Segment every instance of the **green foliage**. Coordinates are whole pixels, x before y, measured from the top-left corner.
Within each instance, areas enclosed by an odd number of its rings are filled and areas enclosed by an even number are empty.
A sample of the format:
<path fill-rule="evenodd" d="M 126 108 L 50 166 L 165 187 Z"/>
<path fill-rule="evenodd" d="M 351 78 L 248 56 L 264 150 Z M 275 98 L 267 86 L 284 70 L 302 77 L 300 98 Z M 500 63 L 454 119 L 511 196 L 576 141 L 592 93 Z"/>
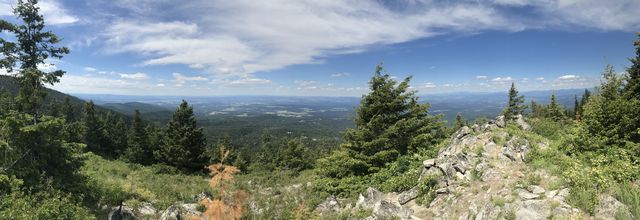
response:
<path fill-rule="evenodd" d="M 160 161 L 176 167 L 183 170 L 194 171 L 198 171 L 203 169 L 207 160 L 205 153 L 206 141 L 202 128 L 197 127 L 192 107 L 184 100 L 174 113 L 172 119 L 169 123 L 166 132 L 166 137 L 165 142 L 159 150 Z"/>
<path fill-rule="evenodd" d="M 149 144 L 149 137 L 146 130 L 141 118 L 139 110 L 135 110 L 132 122 L 131 129 L 128 135 L 128 144 L 129 144 L 125 153 L 124 158 L 128 161 L 145 165 L 149 165 L 155 162 L 153 155 L 152 145 Z"/>
<path fill-rule="evenodd" d="M 508 102 L 507 107 L 503 110 L 503 114 L 507 120 L 514 120 L 517 115 L 525 113 L 524 112 L 524 110 L 528 107 L 525 105 L 523 105 L 524 101 L 524 96 L 519 96 L 514 83 L 512 83 L 508 96 Z"/>
<path fill-rule="evenodd" d="M 551 99 L 551 103 L 550 101 L 548 112 L 548 116 L 552 119 L 558 121 L 564 119 L 565 115 L 564 116 L 564 111 L 560 105 L 558 103 L 555 94 L 552 94 Z"/>
<path fill-rule="evenodd" d="M 636 57 L 630 58 L 631 66 L 627 70 L 629 78 L 624 90 L 626 96 L 630 99 L 640 99 L 640 33 L 638 33 L 639 40 L 634 41 L 635 51 Z"/>
<path fill-rule="evenodd" d="M 73 197 L 55 189 L 51 188 L 34 193 L 25 193 L 19 188 L 24 187 L 21 180 L 0 173 L 0 202 L 0 219 L 96 219 L 91 214 L 76 201 Z"/>
<path fill-rule="evenodd" d="M 60 37 L 49 31 L 44 31 L 45 26 L 44 17 L 39 14 L 38 0 L 19 0 L 14 10 L 14 14 L 22 24 L 13 24 L 5 20 L 0 20 L 0 31 L 10 33 L 15 36 L 15 42 L 8 41 L 4 38 L 0 40 L 0 51 L 2 51 L 2 58 L 0 61 L 0 67 L 6 69 L 9 73 L 13 73 L 15 68 L 18 67 L 18 80 L 20 84 L 20 90 L 17 99 L 22 110 L 34 115 L 34 120 L 39 119 L 37 115 L 38 110 L 44 97 L 47 93 L 44 87 L 45 83 L 54 85 L 65 72 L 61 70 L 57 70 L 50 72 L 46 72 L 38 69 L 38 65 L 45 64 L 45 60 L 53 58 L 59 59 L 70 52 L 67 47 L 57 47 L 54 45 L 60 42 Z"/>
<path fill-rule="evenodd" d="M 579 186 L 575 186 L 571 188 L 571 189 L 569 194 L 566 199 L 567 203 L 584 211 L 592 215 L 594 214 L 596 206 L 598 205 L 599 201 L 598 197 L 599 193 L 594 188 Z"/>
<path fill-rule="evenodd" d="M 83 158 L 81 154 L 83 146 L 79 144 L 68 143 L 61 139 L 61 132 L 64 120 L 47 116 L 41 117 L 38 124 L 32 124 L 33 118 L 31 115 L 23 114 L 12 111 L 5 118 L 0 120 L 0 143 L 0 147 L 3 147 L 2 168 L 7 173 L 25 181 L 25 185 L 36 187 L 42 180 L 42 178 L 51 178 L 53 181 L 53 186 L 59 189 L 70 189 L 75 188 L 82 183 L 81 177 L 77 175 L 77 171 L 83 163 Z"/>
<path fill-rule="evenodd" d="M 88 177 L 88 185 L 93 186 L 92 190 L 94 195 L 98 200 L 98 203 L 113 206 L 117 205 L 121 201 L 133 200 L 152 203 L 156 208 L 163 209 L 178 201 L 189 202 L 196 202 L 194 196 L 202 192 L 210 192 L 209 188 L 206 183 L 207 177 L 198 175 L 190 175 L 182 174 L 172 167 L 164 165 L 156 165 L 148 167 L 135 164 L 130 164 L 125 162 L 108 160 L 88 152 L 86 165 L 85 163 L 80 172 Z"/>
<path fill-rule="evenodd" d="M 307 169 L 312 167 L 312 163 L 308 160 L 309 156 L 308 154 L 308 150 L 299 140 L 296 139 L 287 141 L 285 145 L 281 149 L 280 154 L 279 167 L 297 172 Z"/>
<path fill-rule="evenodd" d="M 417 186 L 419 191 L 418 196 L 416 199 L 416 203 L 419 205 L 427 206 L 435 199 L 436 195 L 435 191 L 437 186 L 437 180 L 435 177 L 431 176 L 427 176 L 427 177 L 420 182 L 419 182 Z"/>
<path fill-rule="evenodd" d="M 614 192 L 614 197 L 619 201 L 626 205 L 629 209 L 631 216 L 627 219 L 631 219 L 640 217 L 640 187 L 637 185 L 629 183 L 624 184 L 620 184 L 615 187 Z"/>
<path fill-rule="evenodd" d="M 400 156 L 408 152 L 431 147 L 444 138 L 445 133 L 441 116 L 432 116 L 428 114 L 429 104 L 418 104 L 418 98 L 413 91 L 408 91 L 410 78 L 407 78 L 399 84 L 383 71 L 382 66 L 377 66 L 376 72 L 369 82 L 371 92 L 362 98 L 355 120 L 356 129 L 348 129 L 344 136 L 345 142 L 341 147 L 343 152 L 330 158 L 340 157 L 346 159 L 345 161 L 334 161 L 330 162 L 351 170 L 342 172 L 346 174 L 365 175 L 379 171 L 385 164 L 393 161 Z M 337 173 L 330 172 L 329 176 Z"/>
<path fill-rule="evenodd" d="M 460 128 L 466 125 L 466 122 L 460 113 L 459 112 L 456 116 L 454 125 L 453 130 L 456 131 Z"/>

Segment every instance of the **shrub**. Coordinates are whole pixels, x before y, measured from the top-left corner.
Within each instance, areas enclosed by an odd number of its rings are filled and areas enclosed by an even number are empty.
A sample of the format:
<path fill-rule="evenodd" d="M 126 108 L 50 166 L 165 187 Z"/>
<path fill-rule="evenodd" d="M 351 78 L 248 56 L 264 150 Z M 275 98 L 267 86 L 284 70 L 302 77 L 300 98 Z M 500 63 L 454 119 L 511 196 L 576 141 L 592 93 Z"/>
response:
<path fill-rule="evenodd" d="M 598 193 L 595 188 L 580 186 L 573 186 L 570 191 L 569 195 L 566 199 L 569 204 L 582 210 L 592 215 L 595 213 L 595 209 L 599 202 Z"/>

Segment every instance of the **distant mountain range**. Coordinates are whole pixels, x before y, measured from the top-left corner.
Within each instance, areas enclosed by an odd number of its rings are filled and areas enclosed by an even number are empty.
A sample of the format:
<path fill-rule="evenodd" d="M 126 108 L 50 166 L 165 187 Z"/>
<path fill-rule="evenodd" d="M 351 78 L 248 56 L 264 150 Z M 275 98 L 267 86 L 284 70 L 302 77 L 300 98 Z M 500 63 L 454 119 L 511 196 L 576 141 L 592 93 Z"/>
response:
<path fill-rule="evenodd" d="M 355 109 L 359 105 L 360 97 L 328 97 L 276 96 L 234 96 L 210 97 L 149 96 L 107 95 L 93 94 L 75 94 L 84 99 L 90 99 L 107 108 L 126 114 L 131 114 L 136 108 L 144 114 L 155 113 L 156 116 L 165 118 L 164 113 L 169 114 L 184 99 L 194 106 L 196 113 L 204 116 L 231 117 L 249 117 L 267 114 L 277 115 L 283 117 L 309 117 L 330 112 L 353 115 Z M 420 94 L 420 102 L 427 102 L 431 104 L 430 112 L 434 114 L 444 114 L 447 121 L 453 121 L 457 113 L 461 113 L 464 117 L 470 120 L 480 117 L 494 117 L 499 114 L 506 104 L 507 98 L 507 92 L 476 93 L 468 92 L 459 92 L 457 93 L 429 94 Z M 564 90 L 529 91 L 519 93 L 525 96 L 526 104 L 533 100 L 539 103 L 549 103 L 552 93 L 557 95 L 559 103 L 569 108 L 573 108 L 574 96 L 581 97 L 585 89 L 566 89 Z"/>

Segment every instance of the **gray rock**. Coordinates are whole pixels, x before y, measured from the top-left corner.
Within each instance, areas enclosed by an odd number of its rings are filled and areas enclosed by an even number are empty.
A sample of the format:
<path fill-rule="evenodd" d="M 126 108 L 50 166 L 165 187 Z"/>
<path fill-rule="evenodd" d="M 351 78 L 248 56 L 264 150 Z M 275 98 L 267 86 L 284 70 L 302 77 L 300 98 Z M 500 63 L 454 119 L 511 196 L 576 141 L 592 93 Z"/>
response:
<path fill-rule="evenodd" d="M 521 199 L 526 200 L 538 199 L 540 196 L 541 195 L 531 193 L 526 190 L 522 189 L 516 189 L 516 192 Z"/>
<path fill-rule="evenodd" d="M 550 206 L 549 202 L 542 200 L 530 200 L 528 201 L 524 201 L 522 206 L 516 212 L 516 219 L 523 219 L 542 220 L 547 219 L 548 216 L 550 216 Z"/>
<path fill-rule="evenodd" d="M 525 121 L 523 116 L 520 114 L 516 116 L 516 118 L 515 123 L 519 126 L 524 130 L 526 131 L 530 131 L 531 130 L 531 126 Z"/>
<path fill-rule="evenodd" d="M 330 213 L 340 212 L 341 208 L 340 204 L 334 195 L 330 196 L 317 206 L 316 207 L 314 211 L 315 212 L 323 214 Z"/>
<path fill-rule="evenodd" d="M 423 161 L 423 167 L 426 169 L 428 169 L 436 165 L 436 163 L 435 159 L 430 159 Z"/>
<path fill-rule="evenodd" d="M 358 200 L 356 204 L 356 208 L 372 208 L 383 199 L 384 195 L 383 193 L 375 189 L 375 188 L 370 187 L 366 189 L 365 195 L 359 194 L 359 196 Z"/>
<path fill-rule="evenodd" d="M 138 220 L 139 218 L 135 215 L 134 210 L 130 207 L 124 205 L 121 207 L 114 207 L 110 213 L 109 212 L 108 219 L 111 220 Z"/>
<path fill-rule="evenodd" d="M 418 196 L 419 190 L 417 187 L 414 187 L 409 190 L 405 191 L 398 195 L 398 202 L 403 205 L 410 201 L 414 199 Z"/>
<path fill-rule="evenodd" d="M 194 203 L 189 203 L 187 204 L 181 204 L 173 205 L 167 208 L 162 214 L 160 218 L 161 220 L 182 219 L 186 219 L 187 217 L 194 216 L 201 216 L 201 212 L 197 211 L 197 207 L 198 205 Z"/>
<path fill-rule="evenodd" d="M 449 189 L 447 188 L 440 188 L 436 190 L 435 193 L 438 194 L 445 194 L 449 192 Z"/>
<path fill-rule="evenodd" d="M 543 188 L 539 186 L 535 185 L 530 185 L 528 188 L 528 190 L 532 193 L 536 194 L 540 194 L 545 193 L 546 190 Z"/>
<path fill-rule="evenodd" d="M 526 139 L 518 137 L 512 137 L 504 146 L 502 151 L 503 155 L 510 159 L 512 161 L 524 161 L 525 158 L 528 153 L 531 149 L 531 147 L 529 143 Z"/>
<path fill-rule="evenodd" d="M 502 128 L 506 127 L 506 123 L 505 116 L 503 115 L 498 116 L 495 120 L 495 123 L 497 127 Z"/>
<path fill-rule="evenodd" d="M 552 198 L 556 196 L 557 192 L 557 190 L 550 190 L 552 191 L 547 191 L 545 194 L 546 198 Z"/>
<path fill-rule="evenodd" d="M 396 218 L 403 219 L 411 219 L 412 211 L 413 210 L 403 208 L 399 205 L 390 202 L 385 200 L 383 200 L 378 203 L 374 206 L 372 214 L 379 219 L 398 219 Z"/>
<path fill-rule="evenodd" d="M 622 212 L 621 214 L 631 217 L 628 207 L 623 204 L 616 199 L 609 195 L 600 195 L 600 201 L 599 205 L 595 208 L 595 218 L 599 220 L 612 220 L 616 219 L 615 217 L 618 212 Z"/>
<path fill-rule="evenodd" d="M 499 127 L 495 124 L 492 124 L 488 123 L 486 124 L 485 124 L 480 127 L 480 131 L 483 132 L 489 132 L 494 130 L 498 128 Z"/>
<path fill-rule="evenodd" d="M 157 214 L 157 210 L 153 207 L 153 205 L 147 202 L 144 203 L 143 202 L 141 206 L 137 208 L 138 212 L 139 213 L 143 216 L 154 216 Z"/>

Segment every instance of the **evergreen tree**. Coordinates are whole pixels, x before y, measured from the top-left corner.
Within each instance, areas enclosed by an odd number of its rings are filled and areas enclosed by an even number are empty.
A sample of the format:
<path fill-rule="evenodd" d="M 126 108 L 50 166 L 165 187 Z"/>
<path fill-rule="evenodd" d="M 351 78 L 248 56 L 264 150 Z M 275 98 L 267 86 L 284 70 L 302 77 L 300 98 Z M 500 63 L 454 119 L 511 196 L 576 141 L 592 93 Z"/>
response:
<path fill-rule="evenodd" d="M 297 172 L 307 169 L 311 168 L 311 161 L 307 159 L 309 158 L 308 151 L 307 147 L 298 139 L 294 139 L 292 140 L 286 141 L 284 145 L 281 149 L 282 149 L 280 154 L 279 167 Z"/>
<path fill-rule="evenodd" d="M 83 132 L 83 138 L 84 142 L 87 146 L 88 150 L 92 151 L 103 156 L 106 151 L 104 143 L 104 138 L 102 128 L 102 123 L 96 113 L 95 104 L 91 101 L 84 103 L 83 112 L 82 124 Z"/>
<path fill-rule="evenodd" d="M 531 117 L 536 117 L 540 116 L 537 114 L 539 113 L 538 111 L 538 107 L 537 103 L 533 100 L 532 99 L 530 105 L 531 113 Z"/>
<path fill-rule="evenodd" d="M 557 98 L 554 93 L 553 95 L 552 93 L 551 100 L 549 107 L 549 117 L 550 117 L 555 120 L 559 120 L 563 119 L 564 115 L 563 110 L 557 101 Z"/>
<path fill-rule="evenodd" d="M 419 104 L 415 91 L 408 91 L 410 76 L 399 84 L 383 71 L 382 66 L 377 66 L 375 74 L 369 82 L 371 91 L 362 98 L 355 120 L 356 129 L 348 129 L 344 136 L 345 142 L 342 147 L 350 158 L 350 165 L 345 165 L 344 169 L 350 169 L 352 174 L 361 175 L 376 172 L 387 163 L 395 160 L 399 155 L 420 149 L 428 149 L 444 138 L 445 134 L 443 123 L 441 119 L 442 115 L 432 116 L 428 114 L 429 104 Z M 335 161 L 341 163 L 345 161 Z"/>
<path fill-rule="evenodd" d="M 5 31 L 14 34 L 16 42 L 7 41 L 4 38 L 0 39 L 0 50 L 3 56 L 0 62 L 0 67 L 5 68 L 9 73 L 13 73 L 16 69 L 20 88 L 17 99 L 21 109 L 30 114 L 34 115 L 34 122 L 37 123 L 38 119 L 38 113 L 42 100 L 46 95 L 46 90 L 43 84 L 53 84 L 59 82 L 59 78 L 66 72 L 59 70 L 48 72 L 38 69 L 38 65 L 45 64 L 46 60 L 52 58 L 61 59 L 64 55 L 70 53 L 66 47 L 57 47 L 55 46 L 60 40 L 58 36 L 49 31 L 44 30 L 45 24 L 43 16 L 39 14 L 38 0 L 19 0 L 14 10 L 14 14 L 22 24 L 13 24 L 5 20 L 0 20 L 0 31 Z"/>
<path fill-rule="evenodd" d="M 106 155 L 112 158 L 116 158 L 122 155 L 127 148 L 128 142 L 127 140 L 128 130 L 127 126 L 122 118 L 111 112 L 108 112 L 104 120 L 104 125 L 105 145 Z"/>
<path fill-rule="evenodd" d="M 455 119 L 454 130 L 455 131 L 456 131 L 462 127 L 465 126 L 465 122 L 461 114 L 459 113 L 458 112 Z"/>
<path fill-rule="evenodd" d="M 204 136 L 202 128 L 197 127 L 195 116 L 194 116 L 192 107 L 189 106 L 187 102 L 183 100 L 180 105 L 174 113 L 172 119 L 169 123 L 166 132 L 166 142 L 161 150 L 161 154 L 164 161 L 168 164 L 184 170 L 195 171 L 202 170 L 207 162 L 207 159 L 204 153 L 206 146 L 206 140 Z"/>
<path fill-rule="evenodd" d="M 153 152 L 149 144 L 149 138 L 140 114 L 139 110 L 135 109 L 130 131 L 128 135 L 129 139 L 128 143 L 129 145 L 125 154 L 125 157 L 128 161 L 145 165 L 151 165 L 154 161 Z"/>
<path fill-rule="evenodd" d="M 509 91 L 508 98 L 508 103 L 507 107 L 502 111 L 504 115 L 507 120 L 511 120 L 515 119 L 517 115 L 522 114 L 527 107 L 526 105 L 523 105 L 524 101 L 524 96 L 519 96 L 514 84 L 513 82 L 512 84 Z"/>
<path fill-rule="evenodd" d="M 625 91 L 627 98 L 631 98 L 640 99 L 640 33 L 638 33 L 639 40 L 634 41 L 635 51 L 636 57 L 629 59 L 632 64 L 627 70 L 628 78 L 627 84 L 625 87 Z"/>
<path fill-rule="evenodd" d="M 577 97 L 577 96 L 578 95 L 574 96 L 574 119 L 579 120 L 580 118 L 580 111 L 581 107 Z"/>
<path fill-rule="evenodd" d="M 17 110 L 15 108 L 15 104 L 13 96 L 8 91 L 4 90 L 0 90 L 0 117 L 4 116 L 4 115 L 9 113 L 9 111 L 13 110 Z"/>
<path fill-rule="evenodd" d="M 64 118 L 67 121 L 65 122 L 70 122 L 75 121 L 74 107 L 73 106 L 69 97 L 70 96 L 66 96 L 64 99 L 64 100 L 61 107 L 61 113 Z"/>

